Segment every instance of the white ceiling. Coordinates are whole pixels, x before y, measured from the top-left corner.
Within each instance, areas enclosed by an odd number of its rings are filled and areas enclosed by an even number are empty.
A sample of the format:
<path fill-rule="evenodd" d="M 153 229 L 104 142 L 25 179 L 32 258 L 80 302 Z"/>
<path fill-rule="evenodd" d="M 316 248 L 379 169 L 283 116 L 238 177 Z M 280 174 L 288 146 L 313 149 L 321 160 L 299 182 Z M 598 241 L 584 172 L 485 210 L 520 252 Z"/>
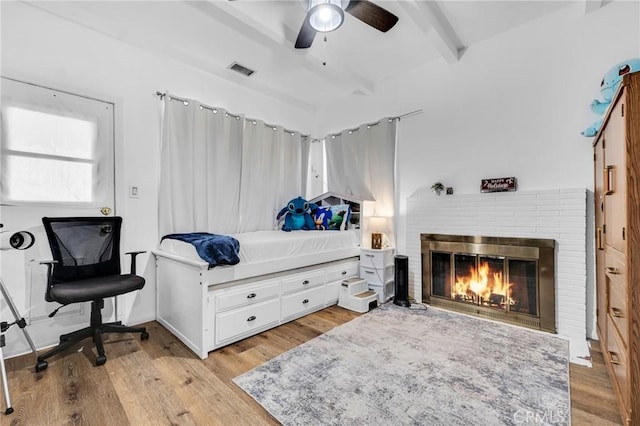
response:
<path fill-rule="evenodd" d="M 271 0 L 197 1 L 26 1 L 31 5 L 128 43 L 172 58 L 233 82 L 310 110 L 352 93 L 371 94 L 379 81 L 397 76 L 431 61 L 444 60 L 452 64 L 461 59 L 466 48 L 485 39 L 567 6 L 575 1 L 470 1 L 376 0 L 372 1 L 398 16 L 400 21 L 388 33 L 381 33 L 345 12 L 345 23 L 337 30 L 327 34 L 326 44 L 318 33 L 311 48 L 297 51 L 293 46 L 306 12 L 306 0 L 275 1 Z M 227 69 L 235 61 L 257 72 L 251 77 L 246 77 Z M 586 13 L 599 7 L 604 3 L 599 0 L 582 0 Z"/>

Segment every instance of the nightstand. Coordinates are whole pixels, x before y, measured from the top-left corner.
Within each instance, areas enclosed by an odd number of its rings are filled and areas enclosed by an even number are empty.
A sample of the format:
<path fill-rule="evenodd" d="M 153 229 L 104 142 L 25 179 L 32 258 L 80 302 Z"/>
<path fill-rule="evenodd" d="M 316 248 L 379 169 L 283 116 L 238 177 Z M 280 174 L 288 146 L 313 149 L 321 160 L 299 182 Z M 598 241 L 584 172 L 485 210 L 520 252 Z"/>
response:
<path fill-rule="evenodd" d="M 360 258 L 360 278 L 365 279 L 370 290 L 376 291 L 378 298 L 380 304 L 389 300 L 394 294 L 394 248 L 374 249 L 362 248 Z"/>

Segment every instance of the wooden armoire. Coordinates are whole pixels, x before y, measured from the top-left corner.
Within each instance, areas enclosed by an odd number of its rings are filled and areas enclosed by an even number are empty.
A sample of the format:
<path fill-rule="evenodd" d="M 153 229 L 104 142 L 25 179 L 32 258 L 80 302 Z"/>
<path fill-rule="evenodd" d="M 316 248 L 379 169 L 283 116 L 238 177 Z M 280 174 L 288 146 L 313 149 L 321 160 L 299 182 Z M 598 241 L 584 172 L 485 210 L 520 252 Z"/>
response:
<path fill-rule="evenodd" d="M 594 139 L 595 186 L 594 190 L 595 212 L 597 311 L 597 325 L 601 348 L 618 402 L 623 424 L 640 426 L 640 72 L 625 75 L 608 111 L 605 115 L 602 127 Z"/>

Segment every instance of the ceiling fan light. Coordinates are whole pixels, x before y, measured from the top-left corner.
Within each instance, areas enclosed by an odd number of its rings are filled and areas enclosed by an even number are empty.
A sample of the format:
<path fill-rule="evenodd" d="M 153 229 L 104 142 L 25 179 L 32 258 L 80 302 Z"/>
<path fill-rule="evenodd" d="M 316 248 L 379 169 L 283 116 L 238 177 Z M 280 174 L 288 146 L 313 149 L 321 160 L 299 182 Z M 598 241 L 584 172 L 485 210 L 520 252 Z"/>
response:
<path fill-rule="evenodd" d="M 310 26 L 315 30 L 319 32 L 328 32 L 333 31 L 340 27 L 344 20 L 344 14 L 341 0 L 310 0 L 310 10 L 308 16 Z"/>

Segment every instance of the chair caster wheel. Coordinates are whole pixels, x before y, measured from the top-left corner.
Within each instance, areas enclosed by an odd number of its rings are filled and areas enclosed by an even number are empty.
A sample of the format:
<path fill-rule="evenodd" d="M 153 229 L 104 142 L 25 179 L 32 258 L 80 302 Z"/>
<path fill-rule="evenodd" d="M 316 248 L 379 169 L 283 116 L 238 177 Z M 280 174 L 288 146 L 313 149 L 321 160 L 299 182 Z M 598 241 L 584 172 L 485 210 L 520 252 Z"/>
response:
<path fill-rule="evenodd" d="M 102 355 L 104 356 L 98 356 L 96 359 L 96 366 L 100 366 L 105 364 L 106 362 L 106 356 Z"/>
<path fill-rule="evenodd" d="M 36 372 L 40 372 L 46 370 L 48 366 L 48 362 L 43 360 L 43 361 L 38 360 L 37 365 L 36 363 L 35 370 Z"/>
<path fill-rule="evenodd" d="M 12 407 L 8 407 L 5 411 L 4 415 L 8 415 L 14 412 L 14 409 Z"/>
<path fill-rule="evenodd" d="M 141 333 L 140 337 L 141 341 L 143 341 L 149 339 L 149 333 L 145 331 Z"/>

